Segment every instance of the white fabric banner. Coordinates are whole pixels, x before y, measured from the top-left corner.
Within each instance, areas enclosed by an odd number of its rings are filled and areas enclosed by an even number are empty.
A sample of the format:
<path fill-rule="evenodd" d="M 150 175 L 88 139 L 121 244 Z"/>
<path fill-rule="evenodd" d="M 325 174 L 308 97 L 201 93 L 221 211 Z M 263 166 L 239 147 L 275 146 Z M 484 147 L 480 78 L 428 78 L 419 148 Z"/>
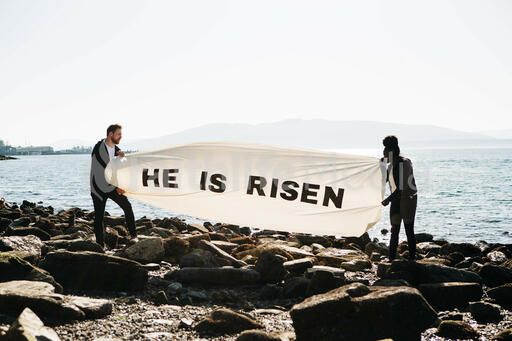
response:
<path fill-rule="evenodd" d="M 260 144 L 228 142 L 211 142 L 180 145 L 113 158 L 105 170 L 106 181 L 125 190 L 127 197 L 174 212 L 214 221 L 282 231 L 307 233 L 323 235 L 360 236 L 380 220 L 385 188 L 386 165 L 379 158 L 313 150 L 285 148 Z"/>

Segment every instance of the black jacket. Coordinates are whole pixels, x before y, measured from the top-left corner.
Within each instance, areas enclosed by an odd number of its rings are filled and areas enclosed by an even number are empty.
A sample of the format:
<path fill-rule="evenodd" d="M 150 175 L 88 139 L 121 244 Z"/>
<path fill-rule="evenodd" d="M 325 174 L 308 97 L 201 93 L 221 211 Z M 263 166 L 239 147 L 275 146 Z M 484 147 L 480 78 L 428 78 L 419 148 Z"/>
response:
<path fill-rule="evenodd" d="M 103 140 L 98 141 L 94 147 L 91 154 L 91 160 L 90 183 L 91 193 L 101 200 L 105 199 L 109 193 L 116 189 L 116 187 L 106 182 L 105 175 L 104 176 L 105 169 L 110 160 L 107 148 L 105 144 L 105 139 L 101 139 Z M 115 157 L 119 154 L 120 149 L 116 144 L 115 149 Z"/>

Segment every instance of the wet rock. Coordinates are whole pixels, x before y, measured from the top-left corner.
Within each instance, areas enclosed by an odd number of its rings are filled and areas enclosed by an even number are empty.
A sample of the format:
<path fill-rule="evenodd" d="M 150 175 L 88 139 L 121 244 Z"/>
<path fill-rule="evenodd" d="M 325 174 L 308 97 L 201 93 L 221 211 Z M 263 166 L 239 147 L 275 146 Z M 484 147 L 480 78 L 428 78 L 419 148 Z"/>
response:
<path fill-rule="evenodd" d="M 397 341 L 402 340 L 419 340 L 421 332 L 427 328 L 437 319 L 437 315 L 418 290 L 410 287 L 368 287 L 362 284 L 349 284 L 323 294 L 313 296 L 294 306 L 290 311 L 297 340 L 375 340 L 390 337 Z"/>
<path fill-rule="evenodd" d="M 54 251 L 58 249 L 62 249 L 70 251 L 90 251 L 94 252 L 105 253 L 102 247 L 93 240 L 71 239 L 73 240 L 50 240 L 44 242 L 44 252 L 45 254 L 49 252 Z"/>
<path fill-rule="evenodd" d="M 246 330 L 255 329 L 264 329 L 263 325 L 245 315 L 233 311 L 228 309 L 219 309 L 214 311 L 206 318 L 197 323 L 194 327 L 195 330 L 201 334 L 218 334 L 216 335 L 233 334 Z"/>
<path fill-rule="evenodd" d="M 481 300 L 483 292 L 481 284 L 477 283 L 448 282 L 446 283 L 420 284 L 419 289 L 420 291 L 430 304 L 436 308 L 443 310 L 457 308 L 465 308 L 469 302 Z"/>
<path fill-rule="evenodd" d="M 0 209 L 0 217 L 12 220 L 20 218 L 21 214 L 21 211 L 19 210 Z"/>
<path fill-rule="evenodd" d="M 55 288 L 49 283 L 34 281 L 11 281 L 0 283 L 0 312 L 6 314 L 19 314 L 24 308 L 28 307 L 39 316 L 47 318 L 52 318 L 65 321 L 76 320 L 82 320 L 88 318 L 98 318 L 103 317 L 111 313 L 112 309 L 111 303 L 106 300 L 83 297 L 67 296 L 55 293 Z"/>
<path fill-rule="evenodd" d="M 486 285 L 490 287 L 496 287 L 508 283 L 512 283 L 512 270 L 502 266 L 498 266 L 493 264 L 488 263 L 484 264 L 479 273 L 483 280 Z"/>
<path fill-rule="evenodd" d="M 119 257 L 87 251 L 76 252 L 64 251 L 55 251 L 47 254 L 45 258 L 41 263 L 41 267 L 50 272 L 58 282 L 67 288 L 72 288 L 90 290 L 118 290 L 123 291 L 142 290 L 147 282 L 148 274 L 141 264 L 135 261 Z"/>
<path fill-rule="evenodd" d="M 384 277 L 392 279 L 404 279 L 412 285 L 416 287 L 421 284 L 453 282 L 458 282 L 481 283 L 483 279 L 477 274 L 467 270 L 454 268 L 446 266 L 433 264 L 425 264 L 417 262 L 404 261 L 400 260 L 394 260 Z"/>
<path fill-rule="evenodd" d="M 283 265 L 286 271 L 296 274 L 302 274 L 309 268 L 313 267 L 313 259 L 309 258 L 302 258 L 300 259 L 284 262 Z"/>
<path fill-rule="evenodd" d="M 54 286 L 58 292 L 62 292 L 62 287 L 54 278 L 51 274 L 46 271 L 35 266 L 13 254 L 7 253 L 0 253 L 0 282 L 3 282 L 15 280 L 25 280 L 46 282 Z"/>
<path fill-rule="evenodd" d="M 272 253 L 265 250 L 259 257 L 254 270 L 259 271 L 261 280 L 267 283 L 278 283 L 284 278 L 287 273 L 285 269 L 283 264 L 286 258 Z"/>
<path fill-rule="evenodd" d="M 473 257 L 478 256 L 482 253 L 481 252 L 480 248 L 475 245 L 468 243 L 446 243 L 441 247 L 440 254 L 443 255 L 448 255 L 453 252 L 460 252 L 466 257 Z"/>
<path fill-rule="evenodd" d="M 164 244 L 162 239 L 158 237 L 149 237 L 147 238 L 139 237 L 139 241 L 128 247 L 122 251 L 122 256 L 126 258 L 131 259 L 143 263 L 158 262 L 162 260 L 165 254 Z"/>
<path fill-rule="evenodd" d="M 487 291 L 488 296 L 495 300 L 496 302 L 504 307 L 508 308 L 512 307 L 512 283 L 508 283 L 491 289 Z"/>
<path fill-rule="evenodd" d="M 10 228 L 21 227 L 28 227 L 31 222 L 30 218 L 28 217 L 21 217 L 12 221 L 9 225 Z"/>
<path fill-rule="evenodd" d="M 9 251 L 15 254 L 21 258 L 26 260 L 34 264 L 40 260 L 41 253 L 43 246 L 42 240 L 37 237 L 32 235 L 22 236 L 0 237 L 0 251 L 2 252 Z"/>
<path fill-rule="evenodd" d="M 57 334 L 53 329 L 46 327 L 36 314 L 28 308 L 25 308 L 15 321 L 11 325 L 5 336 L 1 339 L 7 341 L 33 341 L 37 340 L 52 341 L 59 341 L 60 339 Z"/>
<path fill-rule="evenodd" d="M 468 323 L 461 321 L 445 320 L 447 321 L 442 321 L 438 327 L 437 334 L 438 336 L 453 339 L 477 339 L 479 335 Z"/>
<path fill-rule="evenodd" d="M 175 270 L 168 272 L 165 276 L 165 278 L 181 282 L 190 282 L 210 284 L 240 285 L 247 284 L 255 284 L 260 282 L 260 273 L 253 269 L 237 268 L 224 267 L 222 268 L 183 268 L 179 270 Z"/>
<path fill-rule="evenodd" d="M 481 302 L 471 302 L 469 305 L 469 309 L 472 315 L 478 323 L 496 323 L 502 320 L 502 316 L 501 314 L 499 305 L 489 303 L 480 301 Z"/>
<path fill-rule="evenodd" d="M 32 227 L 31 226 L 27 227 L 13 227 L 15 228 L 9 227 L 4 231 L 4 236 L 24 236 L 33 235 L 38 237 L 42 240 L 48 240 L 51 238 L 50 234 L 40 228 L 36 227 Z"/>

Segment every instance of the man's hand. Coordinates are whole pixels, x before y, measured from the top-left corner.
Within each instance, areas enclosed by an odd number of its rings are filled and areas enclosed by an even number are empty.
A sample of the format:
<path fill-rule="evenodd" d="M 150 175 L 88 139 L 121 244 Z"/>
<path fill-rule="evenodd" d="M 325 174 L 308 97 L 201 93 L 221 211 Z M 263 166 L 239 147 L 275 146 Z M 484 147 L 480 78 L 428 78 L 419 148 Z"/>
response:
<path fill-rule="evenodd" d="M 122 194 L 126 193 L 126 191 L 118 187 L 116 187 L 116 192 L 120 195 L 124 195 Z"/>
<path fill-rule="evenodd" d="M 381 203 L 383 206 L 387 206 L 389 204 L 389 200 L 388 199 L 384 199 Z"/>
<path fill-rule="evenodd" d="M 118 154 L 118 156 L 123 157 L 125 157 L 125 153 L 123 151 L 119 151 Z"/>

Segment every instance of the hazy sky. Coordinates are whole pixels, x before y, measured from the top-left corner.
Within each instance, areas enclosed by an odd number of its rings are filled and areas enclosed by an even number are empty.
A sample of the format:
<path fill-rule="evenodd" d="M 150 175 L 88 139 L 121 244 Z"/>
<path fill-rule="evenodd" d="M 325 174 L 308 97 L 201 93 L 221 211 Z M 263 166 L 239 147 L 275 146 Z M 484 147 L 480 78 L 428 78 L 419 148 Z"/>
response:
<path fill-rule="evenodd" d="M 103 136 L 107 125 L 116 122 L 123 124 L 125 138 L 155 137 L 214 122 L 269 122 L 289 118 L 387 121 L 391 122 L 433 124 L 467 131 L 512 128 L 512 1 L 410 1 L 134 1 L 40 1 L 0 0 L 0 138 L 12 144 L 48 144 L 61 139 L 96 139 Z"/>

